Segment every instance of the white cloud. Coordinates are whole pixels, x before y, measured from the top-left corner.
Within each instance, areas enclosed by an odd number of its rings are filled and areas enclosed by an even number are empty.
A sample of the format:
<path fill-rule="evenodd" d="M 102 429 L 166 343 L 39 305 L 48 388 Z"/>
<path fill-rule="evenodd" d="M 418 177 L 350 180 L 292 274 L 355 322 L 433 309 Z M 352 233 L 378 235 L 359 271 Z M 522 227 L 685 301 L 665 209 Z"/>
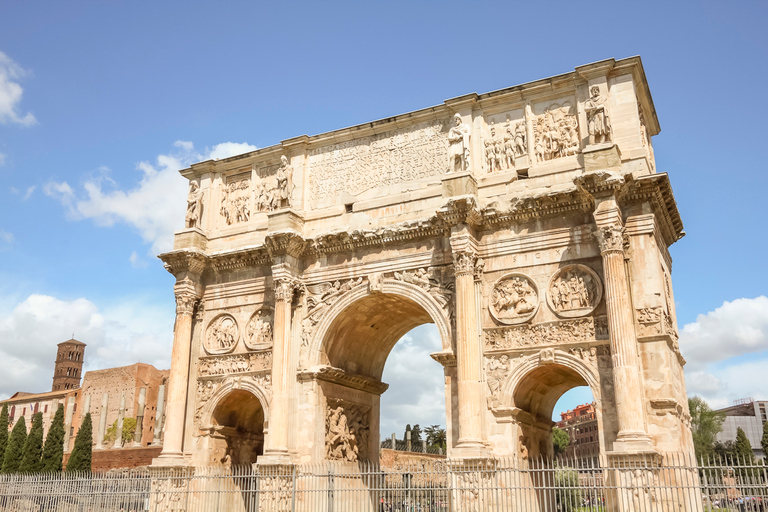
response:
<path fill-rule="evenodd" d="M 762 398 L 768 397 L 768 382 L 764 378 L 768 362 L 768 297 L 761 296 L 753 299 L 743 298 L 728 302 L 713 311 L 698 316 L 696 322 L 685 325 L 681 331 L 680 343 L 681 351 L 686 360 L 686 382 L 689 395 L 697 395 L 705 398 L 712 407 L 725 407 L 737 399 L 749 397 Z"/>
<path fill-rule="evenodd" d="M 25 201 L 29 199 L 32 195 L 36 189 L 36 186 L 32 186 L 28 187 L 23 197 L 22 196 L 22 201 Z"/>
<path fill-rule="evenodd" d="M 156 254 L 171 249 L 173 232 L 183 227 L 185 200 L 188 185 L 185 179 L 178 174 L 178 170 L 187 167 L 194 162 L 214 158 L 220 159 L 255 150 L 255 146 L 244 143 L 223 142 L 200 153 L 195 150 L 193 144 L 187 141 L 177 141 L 172 152 L 158 156 L 154 164 L 144 161 L 136 165 L 143 174 L 138 184 L 132 188 L 122 189 L 111 179 L 109 169 L 103 167 L 97 176 L 86 179 L 83 185 L 85 198 L 76 193 L 67 182 L 49 182 L 44 187 L 44 192 L 60 201 L 66 207 L 71 219 L 92 219 L 98 226 L 111 226 L 121 221 L 135 228 L 144 241 L 151 244 L 151 251 Z"/>
<path fill-rule="evenodd" d="M 0 228 L 0 251 L 8 249 L 14 243 L 15 239 L 13 234 L 4 230 Z"/>
<path fill-rule="evenodd" d="M 148 265 L 147 261 L 139 257 L 135 250 L 130 254 L 129 260 L 131 264 L 134 268 L 144 268 Z"/>
<path fill-rule="evenodd" d="M 22 86 L 17 82 L 28 74 L 28 73 L 3 52 L 0 52 L 0 123 L 5 124 L 13 123 L 28 126 L 35 124 L 37 121 L 34 115 L 29 112 L 22 115 L 18 110 L 19 105 L 23 92 Z"/>
<path fill-rule="evenodd" d="M 0 153 L 0 166 L 3 166 L 5 163 L 6 155 L 2 153 Z"/>
<path fill-rule="evenodd" d="M 167 369 L 170 364 L 174 307 L 172 303 L 162 306 L 147 304 L 143 300 L 127 301 L 112 307 L 100 308 L 85 298 L 68 301 L 45 295 L 31 295 L 11 310 L 0 314 L 0 378 L 0 397 L 7 397 L 17 391 L 43 392 L 50 390 L 57 344 L 74 336 L 87 344 L 84 368 L 88 370 L 128 365 L 141 361 L 154 365 L 160 369 Z"/>
<path fill-rule="evenodd" d="M 422 428 L 435 424 L 446 427 L 444 374 L 442 366 L 431 358 L 430 353 L 442 350 L 437 328 L 431 323 L 417 328 L 405 335 L 395 346 L 387 360 L 381 379 L 391 386 L 381 397 L 380 432 L 381 438 L 387 438 L 394 432 L 398 439 L 402 439 L 406 424 L 419 424 Z"/>

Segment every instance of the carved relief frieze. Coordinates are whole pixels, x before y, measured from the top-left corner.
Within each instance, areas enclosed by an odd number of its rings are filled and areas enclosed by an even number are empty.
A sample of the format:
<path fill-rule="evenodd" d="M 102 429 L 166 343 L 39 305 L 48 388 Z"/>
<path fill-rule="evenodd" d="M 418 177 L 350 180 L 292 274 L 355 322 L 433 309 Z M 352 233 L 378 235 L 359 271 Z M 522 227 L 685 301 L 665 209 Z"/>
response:
<path fill-rule="evenodd" d="M 355 279 L 341 280 L 337 280 L 333 282 L 325 282 L 312 285 L 302 285 L 302 295 L 304 299 L 306 313 L 301 323 L 302 330 L 301 335 L 301 346 L 303 350 L 308 347 L 313 330 L 319 322 L 323 314 L 327 310 L 340 299 L 343 295 L 364 282 L 364 277 L 359 277 Z"/>
<path fill-rule="evenodd" d="M 262 351 L 243 354 L 234 354 L 230 355 L 201 357 L 199 360 L 199 372 L 200 376 L 212 376 L 265 371 L 271 369 L 272 363 L 272 351 Z"/>
<path fill-rule="evenodd" d="M 489 388 L 488 405 L 490 408 L 497 407 L 501 404 L 501 398 L 500 393 L 504 383 L 510 374 L 513 366 L 509 356 L 505 354 L 506 355 L 486 357 L 484 368 L 486 382 Z"/>
<path fill-rule="evenodd" d="M 273 311 L 269 308 L 261 308 L 252 315 L 246 327 L 244 339 L 245 344 L 248 349 L 253 350 L 272 345 L 273 341 Z"/>
<path fill-rule="evenodd" d="M 533 318 L 539 308 L 539 294 L 538 289 L 534 281 L 523 274 L 513 273 L 505 276 L 496 282 L 492 291 L 488 307 L 491 314 L 498 322 L 505 324 L 516 324 L 523 323 Z"/>
<path fill-rule="evenodd" d="M 487 350 L 510 349 L 524 348 L 541 345 L 549 345 L 608 339 L 607 324 L 607 317 L 590 317 L 586 318 L 547 323 L 488 329 L 484 330 L 484 345 Z"/>
<path fill-rule="evenodd" d="M 312 201 L 337 197 L 344 192 L 357 195 L 369 189 L 444 174 L 448 143 L 446 132 L 451 120 L 439 119 L 366 137 L 314 149 L 309 152 L 309 196 Z"/>
<path fill-rule="evenodd" d="M 295 187 L 293 180 L 293 168 L 289 163 L 287 157 L 282 155 L 280 164 L 271 166 L 263 167 L 258 170 L 255 184 L 256 212 L 267 212 L 276 210 L 280 208 L 288 207 L 292 206 L 292 198 Z"/>
<path fill-rule="evenodd" d="M 397 272 L 393 274 L 394 279 L 416 285 L 424 290 L 431 295 L 446 312 L 449 318 L 453 319 L 454 315 L 454 307 L 453 298 L 455 289 L 455 285 L 452 272 L 450 266 L 433 267 Z"/>
<path fill-rule="evenodd" d="M 496 125 L 492 119 L 489 128 L 490 137 L 484 141 L 484 154 L 486 173 L 511 171 L 515 170 L 516 158 L 527 154 L 525 120 L 519 120 L 513 123 L 509 115 L 506 115 L 506 122 L 502 125 Z"/>
<path fill-rule="evenodd" d="M 249 221 L 251 212 L 251 173 L 249 172 L 227 177 L 225 186 L 223 187 L 222 194 L 220 213 L 227 225 L 232 225 Z"/>
<path fill-rule="evenodd" d="M 255 374 L 250 377 L 255 383 L 257 386 L 263 390 L 269 401 L 271 401 L 272 392 L 271 373 L 261 373 L 259 374 Z"/>
<path fill-rule="evenodd" d="M 602 295 L 602 285 L 598 276 L 592 269 L 584 265 L 569 265 L 559 270 L 550 281 L 547 292 L 547 301 L 550 307 L 558 316 L 568 318 L 585 316 L 593 312 L 600 302 Z"/>
<path fill-rule="evenodd" d="M 209 324 L 206 332 L 204 344 L 205 350 L 210 354 L 222 354 L 231 352 L 237 343 L 238 339 L 239 331 L 237 323 L 233 316 L 228 314 L 221 314 L 213 319 Z"/>
<path fill-rule="evenodd" d="M 353 462 L 367 459 L 368 452 L 370 407 L 338 399 L 328 399 L 326 409 L 326 435 L 325 442 L 327 459 Z"/>
<path fill-rule="evenodd" d="M 580 140 L 578 130 L 578 123 L 574 107 L 570 102 L 566 101 L 561 104 L 553 103 L 541 114 L 536 117 L 533 124 L 534 130 L 534 150 L 537 162 L 543 162 L 579 153 Z"/>

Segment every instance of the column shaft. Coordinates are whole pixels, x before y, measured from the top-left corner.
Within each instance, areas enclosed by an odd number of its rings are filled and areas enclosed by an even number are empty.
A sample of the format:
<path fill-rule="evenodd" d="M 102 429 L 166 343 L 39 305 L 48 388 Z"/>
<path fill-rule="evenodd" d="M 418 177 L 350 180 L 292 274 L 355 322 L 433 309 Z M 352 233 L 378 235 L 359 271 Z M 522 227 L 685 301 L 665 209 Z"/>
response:
<path fill-rule="evenodd" d="M 457 253 L 454 258 L 456 281 L 456 348 L 459 403 L 459 437 L 457 448 L 484 448 L 482 441 L 482 391 L 480 359 L 481 355 L 479 339 L 474 277 L 475 255 L 470 253 Z"/>
<path fill-rule="evenodd" d="M 184 428 L 190 357 L 192 325 L 192 316 L 197 297 L 186 293 L 177 295 L 177 312 L 172 353 L 171 367 L 168 386 L 167 412 L 166 417 L 167 425 L 161 457 L 181 457 Z"/>
<path fill-rule="evenodd" d="M 288 415 L 289 383 L 288 379 L 292 377 L 286 367 L 290 359 L 291 307 L 293 295 L 293 283 L 288 280 L 282 280 L 275 283 L 275 305 L 273 337 L 272 372 L 272 400 L 270 406 L 269 431 L 267 438 L 267 446 L 264 454 L 271 457 L 287 457 L 288 451 Z"/>

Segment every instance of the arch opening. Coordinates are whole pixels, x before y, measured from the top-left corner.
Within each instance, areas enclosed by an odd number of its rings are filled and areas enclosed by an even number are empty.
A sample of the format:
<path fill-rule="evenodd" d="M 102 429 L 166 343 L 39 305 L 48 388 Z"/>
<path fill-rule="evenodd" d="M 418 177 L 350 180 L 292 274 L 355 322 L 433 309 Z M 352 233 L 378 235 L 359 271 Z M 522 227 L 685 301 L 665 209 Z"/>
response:
<path fill-rule="evenodd" d="M 387 293 L 386 284 L 384 293 L 369 294 L 365 291 L 337 311 L 321 336 L 319 363 L 343 370 L 345 376 L 365 385 L 340 382 L 319 382 L 326 404 L 326 458 L 333 459 L 339 454 L 348 459 L 377 461 L 380 449 L 381 395 L 389 392 L 382 380 L 385 366 L 398 342 L 405 339 L 406 346 L 413 335 L 422 336 L 428 332 L 429 342 L 411 344 L 411 348 L 419 345 L 418 369 L 422 377 L 425 372 L 437 375 L 441 384 L 440 407 L 445 418 L 445 390 L 443 368 L 428 355 L 452 346 L 444 333 L 447 321 L 441 316 L 435 320 L 432 315 L 442 315 L 429 310 L 440 307 L 426 293 L 414 286 L 415 292 L 408 290 L 403 293 Z M 385 434 L 396 431 L 398 441 L 405 441 L 404 430 L 406 423 L 419 423 L 420 418 L 409 421 L 405 412 L 401 420 L 403 432 L 399 432 L 388 415 Z M 355 447 L 343 448 L 333 445 L 347 436 L 335 431 L 347 428 L 354 437 Z M 396 382 L 389 398 L 404 392 L 402 382 Z M 413 330 L 425 324 L 439 324 L 423 328 L 410 335 Z M 403 354 L 399 354 L 392 361 L 402 361 Z M 436 372 L 427 371 L 432 364 Z M 384 405 L 392 403 L 385 398 Z M 424 446 L 419 443 L 419 452 Z"/>
<path fill-rule="evenodd" d="M 246 390 L 232 390 L 215 407 L 211 416 L 211 420 L 214 431 L 214 445 L 211 451 L 212 463 L 227 465 L 248 465 L 256 462 L 257 458 L 263 454 L 264 440 L 264 410 L 258 398 Z"/>
<path fill-rule="evenodd" d="M 560 364 L 546 364 L 535 368 L 526 374 L 519 382 L 513 392 L 514 405 L 520 410 L 520 435 L 519 442 L 521 454 L 526 457 L 553 457 L 557 455 L 572 458 L 592 458 L 598 456 L 600 447 L 599 402 L 594 395 L 595 391 L 585 377 L 573 368 Z M 568 435 L 569 443 L 562 451 L 555 449 L 554 430 L 556 426 Z M 567 410 L 555 410 L 561 407 Z M 588 443 L 590 446 L 579 446 Z M 588 407 L 578 408 L 583 405 Z"/>

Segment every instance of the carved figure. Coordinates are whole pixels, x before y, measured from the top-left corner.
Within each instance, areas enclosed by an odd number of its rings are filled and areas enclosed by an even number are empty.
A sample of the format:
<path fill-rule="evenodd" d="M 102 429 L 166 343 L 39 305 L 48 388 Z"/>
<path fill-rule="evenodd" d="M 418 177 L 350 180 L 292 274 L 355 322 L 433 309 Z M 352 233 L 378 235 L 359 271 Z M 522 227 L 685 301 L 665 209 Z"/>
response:
<path fill-rule="evenodd" d="M 198 227 L 202 218 L 203 198 L 203 193 L 196 181 L 190 181 L 190 189 L 187 200 L 187 210 L 185 218 L 185 228 L 191 228 Z"/>
<path fill-rule="evenodd" d="M 271 310 L 263 309 L 254 313 L 246 327 L 246 346 L 252 349 L 261 344 L 267 344 L 271 345 L 273 341 L 272 320 Z"/>
<path fill-rule="evenodd" d="M 211 322 L 208 328 L 205 344 L 206 350 L 210 353 L 223 353 L 231 351 L 234 347 L 237 341 L 238 329 L 234 318 L 229 315 L 221 315 Z"/>
<path fill-rule="evenodd" d="M 249 205 L 250 199 L 250 181 L 248 178 L 228 183 L 224 190 L 220 212 L 225 219 L 226 223 L 230 225 L 242 222 L 247 222 L 250 218 L 250 209 Z"/>
<path fill-rule="evenodd" d="M 576 117 L 572 112 L 572 106 L 566 102 L 561 105 L 554 104 L 547 108 L 543 114 L 538 116 L 534 124 L 534 132 L 535 140 L 534 145 L 537 161 L 541 162 L 575 154 L 578 152 L 579 143 Z"/>
<path fill-rule="evenodd" d="M 501 386 L 505 379 L 510 368 L 509 362 L 509 358 L 507 355 L 503 355 L 499 358 L 489 358 L 486 365 L 486 379 L 492 399 L 497 402 Z"/>
<path fill-rule="evenodd" d="M 449 168 L 448 172 L 462 172 L 469 169 L 470 147 L 470 127 L 462 121 L 461 114 L 454 114 L 454 126 L 449 130 L 448 139 L 450 144 L 449 151 Z"/>
<path fill-rule="evenodd" d="M 513 143 L 510 137 L 504 137 L 504 158 L 503 162 L 506 169 L 515 169 L 515 153 Z"/>
<path fill-rule="evenodd" d="M 602 296 L 602 287 L 598 277 L 591 269 L 582 265 L 571 265 L 560 270 L 552 279 L 549 286 L 548 298 L 550 306 L 560 316 L 571 317 L 587 315 L 598 305 Z"/>
<path fill-rule="evenodd" d="M 512 275 L 501 280 L 495 285 L 491 296 L 490 311 L 496 319 L 504 323 L 521 323 L 531 318 L 536 312 L 538 305 L 538 294 L 531 280 L 521 275 Z"/>
<path fill-rule="evenodd" d="M 359 456 L 359 450 L 354 433 L 350 430 L 347 417 L 342 406 L 334 408 L 328 407 L 327 414 L 326 455 L 329 460 L 343 460 L 351 462 L 357 461 Z"/>
<path fill-rule="evenodd" d="M 287 157 L 283 155 L 281 158 L 281 165 L 278 169 L 276 175 L 276 192 L 275 196 L 277 201 L 277 208 L 291 206 L 291 200 L 293 189 L 293 168 L 288 162 Z"/>
<path fill-rule="evenodd" d="M 493 167 L 495 155 L 495 151 L 491 141 L 487 139 L 484 144 L 485 148 L 486 168 L 489 173 L 493 172 Z"/>
<path fill-rule="evenodd" d="M 605 99 L 600 96 L 600 87 L 595 85 L 590 88 L 590 98 L 586 101 L 584 106 L 588 122 L 588 128 L 590 144 L 595 144 L 610 141 L 611 137 L 611 127 L 609 118 L 606 112 L 605 103 Z"/>
<path fill-rule="evenodd" d="M 527 154 L 526 137 L 526 130 L 524 121 L 520 121 L 522 122 L 518 122 L 515 128 L 514 136 L 515 150 L 516 156 L 521 156 Z"/>

